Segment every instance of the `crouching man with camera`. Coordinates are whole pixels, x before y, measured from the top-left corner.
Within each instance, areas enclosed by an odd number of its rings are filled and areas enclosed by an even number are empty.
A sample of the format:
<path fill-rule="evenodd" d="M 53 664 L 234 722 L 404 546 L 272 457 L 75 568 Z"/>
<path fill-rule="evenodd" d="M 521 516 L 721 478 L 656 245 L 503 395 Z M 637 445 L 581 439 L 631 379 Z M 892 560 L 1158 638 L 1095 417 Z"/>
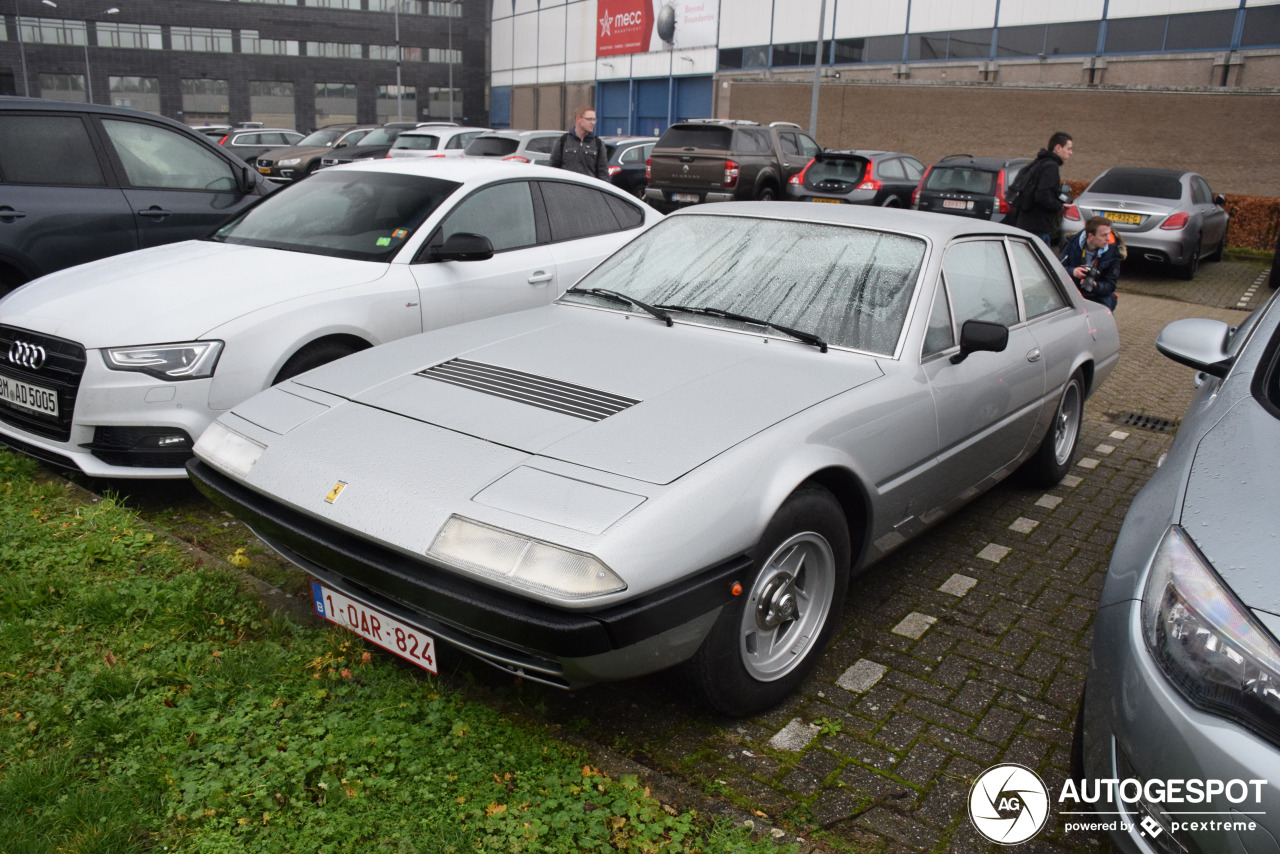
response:
<path fill-rule="evenodd" d="M 1121 263 L 1126 254 L 1123 242 L 1112 232 L 1111 221 L 1104 217 L 1091 217 L 1085 224 L 1084 230 L 1077 236 L 1066 241 L 1060 260 L 1084 298 L 1101 303 L 1114 311 L 1117 303 L 1116 290 Z"/>

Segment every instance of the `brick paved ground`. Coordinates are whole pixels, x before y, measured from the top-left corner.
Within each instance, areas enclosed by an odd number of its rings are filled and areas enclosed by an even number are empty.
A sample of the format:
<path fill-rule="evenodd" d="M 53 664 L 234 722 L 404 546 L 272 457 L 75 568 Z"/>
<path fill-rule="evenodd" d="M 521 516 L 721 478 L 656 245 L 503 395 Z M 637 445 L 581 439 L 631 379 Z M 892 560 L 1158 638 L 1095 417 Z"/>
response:
<path fill-rule="evenodd" d="M 1152 343 L 1158 330 L 1177 317 L 1206 316 L 1237 323 L 1246 315 L 1235 307 L 1264 270 L 1260 264 L 1226 263 L 1205 265 L 1195 283 L 1169 282 L 1156 269 L 1125 271 L 1117 314 L 1123 345 L 1121 366 L 1087 404 L 1077 465 L 1062 485 L 1046 492 L 1003 484 L 853 582 L 838 634 L 803 692 L 766 716 L 730 723 L 696 711 L 681 680 L 670 674 L 563 695 L 532 688 L 513 688 L 510 696 L 552 725 L 564 727 L 749 812 L 757 810 L 822 851 L 995 851 L 972 830 L 965 803 L 973 777 L 996 762 L 1015 762 L 1032 767 L 1055 790 L 1066 777 L 1072 726 L 1089 655 L 1093 612 L 1112 545 L 1127 507 L 1172 439 L 1172 433 L 1118 427 L 1111 417 L 1124 411 L 1178 420 L 1192 398 L 1192 372 L 1158 355 Z M 1021 851 L 1097 851 L 1107 844 L 1095 837 L 1068 836 L 1053 818 L 1044 832 Z M 1253 308 L 1271 294 L 1264 284 L 1247 302 Z"/>

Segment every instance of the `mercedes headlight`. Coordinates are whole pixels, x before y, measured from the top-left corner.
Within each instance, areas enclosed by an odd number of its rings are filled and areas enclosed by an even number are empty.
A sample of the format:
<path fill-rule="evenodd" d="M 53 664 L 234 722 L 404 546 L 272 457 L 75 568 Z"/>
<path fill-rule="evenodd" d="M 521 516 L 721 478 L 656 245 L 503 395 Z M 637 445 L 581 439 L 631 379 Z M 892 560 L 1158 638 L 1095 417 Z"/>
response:
<path fill-rule="evenodd" d="M 428 555 L 456 568 L 475 573 L 504 579 L 517 584 L 569 598 L 584 598 L 625 590 L 627 585 L 614 572 L 593 556 L 454 515 L 444 525 L 427 551 Z"/>
<path fill-rule="evenodd" d="M 194 447 L 195 455 L 206 462 L 241 479 L 247 478 L 249 472 L 265 450 L 264 445 L 246 437 L 215 421 L 202 434 Z"/>
<path fill-rule="evenodd" d="M 113 370 L 142 372 L 166 381 L 194 379 L 212 376 L 223 346 L 223 341 L 199 341 L 194 342 L 105 349 L 103 352 L 107 367 Z"/>
<path fill-rule="evenodd" d="M 278 165 L 283 166 L 292 166 L 300 164 L 302 159 L 301 157 L 294 157 L 292 158 L 288 158 L 278 161 Z"/>
<path fill-rule="evenodd" d="M 1172 525 L 1157 549 L 1142 601 L 1142 625 L 1147 647 L 1168 679 L 1196 707 L 1239 723 L 1280 744 L 1280 648 L 1220 579 L 1183 529 Z"/>

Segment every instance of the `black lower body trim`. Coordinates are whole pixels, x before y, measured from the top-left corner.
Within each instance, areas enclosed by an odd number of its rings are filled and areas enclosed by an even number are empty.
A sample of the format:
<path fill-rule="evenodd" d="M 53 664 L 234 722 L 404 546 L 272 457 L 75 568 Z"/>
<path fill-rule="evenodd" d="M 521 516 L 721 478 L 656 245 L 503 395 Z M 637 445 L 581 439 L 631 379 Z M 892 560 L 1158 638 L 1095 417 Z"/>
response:
<path fill-rule="evenodd" d="M 15 439 L 0 433 L 0 446 L 8 447 L 14 451 L 60 469 L 78 473 L 82 471 L 79 466 L 66 456 L 20 440 Z"/>
<path fill-rule="evenodd" d="M 425 559 L 409 556 L 335 528 L 254 491 L 196 459 L 186 465 L 194 484 L 202 493 L 278 546 L 370 593 L 438 621 L 495 642 L 557 658 L 580 658 L 619 650 L 685 624 L 730 602 L 734 581 L 749 587 L 751 559 L 742 554 L 639 599 L 588 613 L 560 609 L 477 582 Z"/>

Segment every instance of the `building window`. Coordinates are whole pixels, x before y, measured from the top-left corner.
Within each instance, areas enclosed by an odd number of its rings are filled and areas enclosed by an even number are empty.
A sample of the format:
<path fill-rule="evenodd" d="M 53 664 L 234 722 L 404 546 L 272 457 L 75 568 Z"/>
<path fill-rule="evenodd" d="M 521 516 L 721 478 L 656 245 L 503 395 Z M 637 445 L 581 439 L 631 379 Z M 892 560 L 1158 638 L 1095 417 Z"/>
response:
<path fill-rule="evenodd" d="M 98 46 L 128 49 L 140 49 L 163 50 L 161 27 L 157 25 L 146 25 L 125 23 L 99 22 L 96 26 Z"/>
<path fill-rule="evenodd" d="M 258 31 L 254 30 L 241 30 L 241 53 L 248 54 L 291 56 L 299 56 L 299 42 L 295 40 L 262 39 Z"/>
<path fill-rule="evenodd" d="M 249 91 L 251 97 L 285 97 L 292 99 L 294 95 L 294 86 L 293 82 L 275 81 L 249 81 Z"/>
<path fill-rule="evenodd" d="M 800 43 L 777 44 L 773 45 L 772 64 L 776 67 L 799 66 L 812 66 L 814 62 L 814 42 L 798 42 Z"/>
<path fill-rule="evenodd" d="M 971 30 L 910 34 L 908 59 L 915 61 L 984 58 L 990 55 L 992 30 L 988 28 Z"/>
<path fill-rule="evenodd" d="M 1037 25 L 999 28 L 997 32 L 997 57 L 1035 57 L 1046 53 L 1046 25 Z"/>
<path fill-rule="evenodd" d="M 398 88 L 394 85 L 378 85 L 377 90 L 377 101 L 376 106 L 377 122 L 382 123 L 397 120 L 402 114 L 404 121 L 414 121 L 417 114 L 416 87 L 410 86 L 402 86 Z M 397 99 L 397 90 L 400 94 Z"/>
<path fill-rule="evenodd" d="M 1088 55 L 1097 53 L 1099 22 L 1093 21 L 1063 23 L 1051 24 L 1046 27 L 1046 54 L 1051 56 L 1064 55 Z M 999 38 L 1003 37 L 1002 30 Z"/>
<path fill-rule="evenodd" d="M 86 102 L 84 76 L 77 74 L 54 74 L 40 73 L 38 77 L 38 82 L 40 97 L 53 100 L 76 102 Z"/>
<path fill-rule="evenodd" d="M 458 64 L 462 62 L 462 52 L 458 49 L 446 49 L 430 48 L 428 54 L 428 61 L 435 63 L 449 63 Z"/>
<path fill-rule="evenodd" d="M 719 50 L 719 67 L 726 69 L 739 69 L 762 68 L 769 67 L 769 45 L 726 49 Z"/>
<path fill-rule="evenodd" d="M 108 81 L 111 104 L 118 107 L 131 108 L 156 113 L 160 113 L 160 83 L 158 78 L 131 76 L 110 76 Z"/>
<path fill-rule="evenodd" d="M 396 49 L 394 45 L 369 45 L 369 59 L 394 61 L 396 57 Z M 420 62 L 422 58 L 422 49 L 418 47 L 410 47 L 401 45 L 401 60 L 408 62 Z"/>
<path fill-rule="evenodd" d="M 183 121 L 188 124 L 226 124 L 229 113 L 229 90 L 228 81 L 222 79 L 194 78 L 192 79 L 180 79 L 180 89 L 182 96 Z"/>
<path fill-rule="evenodd" d="M 1105 49 L 1107 53 L 1144 52 L 1160 51 L 1163 47 L 1167 16 L 1153 16 L 1136 18 L 1108 19 Z"/>
<path fill-rule="evenodd" d="M 218 29 L 174 26 L 170 28 L 173 50 L 184 51 L 221 53 L 232 53 L 232 34 L 230 29 Z"/>
<path fill-rule="evenodd" d="M 239 0 L 239 2 L 246 3 L 258 3 L 282 5 L 296 5 L 296 0 Z"/>
<path fill-rule="evenodd" d="M 898 62 L 902 60 L 903 39 L 902 35 L 844 39 L 834 41 L 834 63 L 838 64 L 859 63 L 883 63 Z"/>
<path fill-rule="evenodd" d="M 462 17 L 462 11 L 460 2 L 435 2 L 428 2 L 428 14 L 432 16 L 443 17 Z"/>
<path fill-rule="evenodd" d="M 353 83 L 315 83 L 315 96 L 317 99 L 324 98 L 331 98 L 354 99 L 357 97 L 357 86 Z"/>
<path fill-rule="evenodd" d="M 1247 7 L 1243 34 L 1241 42 L 1242 46 L 1280 45 L 1280 6 L 1271 5 L 1262 7 Z"/>
<path fill-rule="evenodd" d="M 316 124 L 320 126 L 325 124 L 348 123 L 355 123 L 357 114 L 357 86 L 353 83 L 315 83 L 315 94 Z"/>
<path fill-rule="evenodd" d="M 362 58 L 363 54 L 362 45 L 358 44 L 334 43 L 306 42 L 306 49 L 308 57 L 317 57 L 357 59 Z"/>
<path fill-rule="evenodd" d="M 1170 15 L 1165 41 L 1165 50 L 1185 50 L 1230 48 L 1237 12 L 1233 10 L 1218 11 L 1186 14 Z"/>
<path fill-rule="evenodd" d="M 424 116 L 436 119 L 456 118 L 462 116 L 462 89 L 454 87 L 452 90 L 446 87 L 428 87 L 428 101 L 424 110 Z M 452 102 L 452 112 L 450 107 Z"/>
<path fill-rule="evenodd" d="M 86 24 L 81 21 L 72 21 L 61 19 L 33 18 L 19 18 L 22 41 L 33 44 L 68 45 L 84 46 L 87 42 Z"/>
<path fill-rule="evenodd" d="M 400 14 L 422 15 L 424 4 L 419 0 L 369 0 L 368 7 L 370 11 L 393 12 L 398 8 Z"/>
<path fill-rule="evenodd" d="M 305 0 L 305 5 L 311 7 L 354 10 L 360 10 L 361 6 L 361 0 Z"/>

